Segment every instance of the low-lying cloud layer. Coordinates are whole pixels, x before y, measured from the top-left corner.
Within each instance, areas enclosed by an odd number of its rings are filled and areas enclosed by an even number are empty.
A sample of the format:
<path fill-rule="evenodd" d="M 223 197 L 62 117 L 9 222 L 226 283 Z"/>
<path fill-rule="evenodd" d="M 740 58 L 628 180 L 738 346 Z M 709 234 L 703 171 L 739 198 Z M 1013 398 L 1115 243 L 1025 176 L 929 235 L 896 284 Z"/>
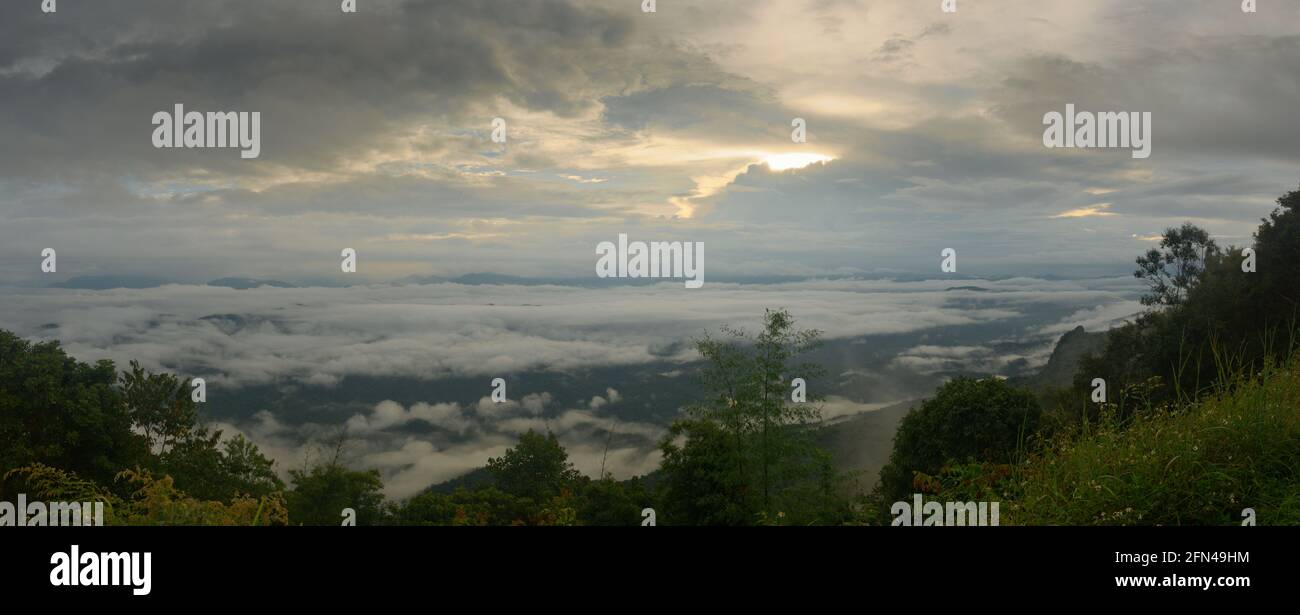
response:
<path fill-rule="evenodd" d="M 319 414 L 291 421 L 257 406 L 220 420 L 229 433 L 243 432 L 277 459 L 282 468 L 300 467 L 320 443 L 347 429 L 351 464 L 382 470 L 390 496 L 403 497 L 482 465 L 529 429 L 556 432 L 580 471 L 595 477 L 603 469 L 621 478 L 653 470 L 658 461 L 656 446 L 664 421 L 643 418 L 648 399 L 630 399 L 614 385 L 600 385 L 560 399 L 550 390 L 507 389 L 509 401 L 495 404 L 489 397 L 493 378 L 538 372 L 559 374 L 605 368 L 671 379 L 677 389 L 690 386 L 685 373 L 698 358 L 689 340 L 728 324 L 755 331 L 765 308 L 785 307 L 794 314 L 800 327 L 821 329 L 829 342 L 867 342 L 881 335 L 919 340 L 899 353 L 890 369 L 919 373 L 960 370 L 992 373 L 1019 357 L 1041 365 L 1059 335 L 1080 323 L 1101 330 L 1139 311 L 1132 278 L 1061 281 L 1017 278 L 991 280 L 816 280 L 770 285 L 712 284 L 695 291 L 671 283 L 603 288 L 444 284 L 334 288 L 257 288 L 252 290 L 175 285 L 146 289 L 95 291 L 9 287 L 0 296 L 0 326 L 27 338 L 57 340 L 78 360 L 140 361 L 149 369 L 206 377 L 210 402 L 261 385 L 331 389 L 350 377 L 399 378 L 435 383 L 454 378 L 482 379 L 478 399 L 427 398 L 403 404 L 381 396 L 342 419 Z M 931 332 L 955 327 L 1003 327 L 1028 354 L 1009 354 L 989 345 L 941 345 L 926 341 Z M 882 406 L 845 392 L 828 398 L 823 418 L 833 420 Z M 834 390 L 834 380 L 813 386 Z"/>
<path fill-rule="evenodd" d="M 56 339 L 81 360 L 138 360 L 147 367 L 206 376 L 212 385 L 236 387 L 285 379 L 326 386 L 353 375 L 432 379 L 460 376 L 488 377 L 529 370 L 562 370 L 694 360 L 688 339 L 727 324 L 755 329 L 765 308 L 786 307 L 804 327 L 820 329 L 830 339 L 913 332 L 935 327 L 993 323 L 1013 318 L 1032 305 L 1106 305 L 1111 311 L 1089 320 L 1096 326 L 1137 312 L 1131 278 L 1061 281 L 1019 278 L 979 284 L 989 290 L 947 289 L 970 281 L 815 280 L 774 285 L 707 284 L 703 289 L 688 290 L 675 283 L 604 288 L 440 284 L 335 288 L 263 288 L 243 290 L 203 286 L 170 285 L 152 289 L 93 291 L 11 288 L 0 296 L 0 325 L 24 335 Z"/>
<path fill-rule="evenodd" d="M 599 476 L 602 470 L 620 478 L 646 474 L 657 467 L 660 459 L 656 446 L 664 427 L 594 414 L 600 403 L 588 408 L 555 408 L 548 419 L 540 415 L 552 402 L 547 392 L 497 404 L 486 398 L 468 407 L 454 402 L 416 403 L 407 408 L 390 400 L 378 403 L 368 412 L 354 415 L 341 426 L 314 423 L 286 425 L 269 412 L 259 412 L 246 422 L 214 424 L 228 436 L 244 434 L 278 462 L 283 471 L 335 453 L 326 446 L 344 436 L 342 461 L 350 466 L 380 470 L 389 497 L 406 498 L 426 488 L 484 466 L 489 458 L 499 456 L 528 430 L 554 433 L 567 451 L 575 469 L 591 477 Z M 450 432 L 469 437 L 452 440 L 438 437 L 438 432 Z M 422 434 L 406 431 L 402 428 L 424 427 Z M 616 398 L 616 391 L 606 393 Z"/>

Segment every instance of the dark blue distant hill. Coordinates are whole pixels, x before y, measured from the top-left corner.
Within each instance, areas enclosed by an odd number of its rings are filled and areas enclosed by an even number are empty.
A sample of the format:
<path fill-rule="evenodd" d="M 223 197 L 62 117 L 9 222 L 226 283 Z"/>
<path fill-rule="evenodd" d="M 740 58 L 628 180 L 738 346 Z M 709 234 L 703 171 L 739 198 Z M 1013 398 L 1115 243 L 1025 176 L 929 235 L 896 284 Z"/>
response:
<path fill-rule="evenodd" d="M 264 280 L 248 278 L 230 277 L 226 277 L 207 282 L 208 286 L 224 287 L 238 289 L 250 289 L 262 286 L 268 286 L 278 288 L 296 288 L 295 285 L 285 282 L 274 280 Z"/>
<path fill-rule="evenodd" d="M 77 276 L 60 283 L 51 284 L 50 287 L 55 288 L 102 290 L 121 288 L 133 289 L 152 288 L 177 282 L 173 280 L 144 276 L 129 276 L 94 275 L 90 276 Z"/>

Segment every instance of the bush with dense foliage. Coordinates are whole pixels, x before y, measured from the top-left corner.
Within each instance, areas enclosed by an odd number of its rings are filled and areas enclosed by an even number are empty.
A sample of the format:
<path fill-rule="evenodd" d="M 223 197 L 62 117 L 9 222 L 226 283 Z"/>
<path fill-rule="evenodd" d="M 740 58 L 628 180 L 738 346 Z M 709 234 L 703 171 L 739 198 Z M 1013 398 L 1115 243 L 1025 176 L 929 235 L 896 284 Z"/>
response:
<path fill-rule="evenodd" d="M 997 378 L 974 379 L 962 377 L 950 381 L 941 386 L 934 397 L 923 401 L 900 421 L 889 463 L 881 470 L 880 487 L 882 495 L 891 501 L 905 498 L 912 492 L 916 473 L 935 474 L 951 462 L 1011 463 L 1037 429 L 1042 414 L 1035 396 L 1029 391 L 1016 388 Z"/>

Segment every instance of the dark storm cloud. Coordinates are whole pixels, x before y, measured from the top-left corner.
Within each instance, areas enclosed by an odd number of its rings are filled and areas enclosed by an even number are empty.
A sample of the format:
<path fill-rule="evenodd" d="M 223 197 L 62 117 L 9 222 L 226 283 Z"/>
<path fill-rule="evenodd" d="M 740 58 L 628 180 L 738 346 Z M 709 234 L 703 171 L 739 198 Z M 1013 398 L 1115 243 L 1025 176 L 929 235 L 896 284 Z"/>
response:
<path fill-rule="evenodd" d="M 364 3 L 362 12 L 345 16 L 332 2 L 227 0 L 216 2 L 81 2 L 65 0 L 56 14 L 7 10 L 0 27 L 0 132 L 6 135 L 0 166 L 8 177 L 59 177 L 96 171 L 144 176 L 201 166 L 229 173 L 259 173 L 277 164 L 298 168 L 329 168 L 375 148 L 382 148 L 416 122 L 451 122 L 486 130 L 492 117 L 478 115 L 498 99 L 529 110 L 568 116 L 590 109 L 598 96 L 623 90 L 657 71 L 652 62 L 625 53 L 633 35 L 630 18 L 596 7 L 557 0 L 486 2 L 475 0 L 422 0 Z M 249 110 L 263 113 L 263 164 L 250 164 L 227 151 L 161 151 L 151 148 L 151 114 L 180 102 L 190 110 Z M 666 61 L 680 60 L 670 48 L 656 54 Z"/>
<path fill-rule="evenodd" d="M 1274 5 L 1246 17 L 1228 3 L 1100 0 L 1087 6 L 1007 0 L 953 16 L 896 2 L 723 0 L 661 2 L 657 14 L 641 13 L 639 3 L 592 0 L 367 0 L 357 15 L 343 15 L 333 0 L 258 2 L 247 0 L 64 0 L 55 16 L 6 6 L 0 24 L 0 191 L 0 283 L 48 284 L 33 260 L 45 246 L 60 248 L 61 274 L 171 274 L 192 282 L 227 275 L 314 280 L 334 269 L 341 246 L 358 248 L 372 280 L 488 271 L 545 276 L 590 274 L 591 246 L 625 231 L 709 241 L 711 270 L 807 274 L 880 269 L 930 271 L 938 248 L 963 245 L 964 264 L 1057 274 L 1064 264 L 1125 269 L 1151 234 L 1190 218 L 1222 236 L 1246 237 L 1277 196 L 1294 186 L 1300 124 L 1291 119 L 1300 85 L 1295 5 Z M 1083 109 L 1153 111 L 1155 129 L 1153 158 L 1137 162 L 1121 151 L 1046 150 L 1041 144 L 1043 114 L 1069 102 Z M 154 150 L 150 115 L 178 102 L 193 110 L 234 109 L 263 113 L 262 158 L 249 162 L 230 150 Z M 793 152 L 835 157 L 831 162 L 775 174 L 760 161 Z M 490 121 L 499 114 L 511 123 L 508 147 L 489 142 Z M 790 143 L 790 119 L 808 120 L 808 144 Z"/>
<path fill-rule="evenodd" d="M 1074 103 L 1079 110 L 1102 111 L 1150 111 L 1153 115 L 1156 155 L 1219 156 L 1226 158 L 1269 158 L 1292 162 L 1300 160 L 1300 122 L 1295 121 L 1296 93 L 1300 91 L 1300 36 L 1227 36 L 1174 42 L 1164 49 L 1147 48 L 1103 63 L 1080 61 L 1061 54 L 1032 55 L 1009 67 L 1000 87 L 992 91 L 993 108 L 1012 128 L 1031 138 L 1041 138 L 1043 113 L 1054 110 L 1063 112 L 1066 103 Z"/>

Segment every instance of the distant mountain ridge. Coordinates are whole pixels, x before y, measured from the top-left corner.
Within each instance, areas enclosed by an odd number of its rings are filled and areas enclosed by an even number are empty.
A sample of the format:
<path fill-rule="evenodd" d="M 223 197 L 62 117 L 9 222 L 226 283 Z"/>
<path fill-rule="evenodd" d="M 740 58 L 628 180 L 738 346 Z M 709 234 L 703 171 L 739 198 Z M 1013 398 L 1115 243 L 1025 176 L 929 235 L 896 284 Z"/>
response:
<path fill-rule="evenodd" d="M 601 288 L 621 286 L 646 286 L 668 282 L 660 278 L 599 278 L 594 275 L 571 277 L 535 277 L 486 272 L 475 272 L 452 276 L 433 275 L 425 276 L 414 275 L 392 280 L 357 279 L 346 276 L 321 276 L 309 278 L 294 278 L 296 282 L 235 276 L 222 277 L 200 284 L 239 289 L 251 289 L 263 286 L 278 288 L 324 287 L 329 288 L 374 285 L 414 285 L 437 284 L 539 286 L 548 285 L 587 288 Z M 820 275 L 711 275 L 708 281 L 730 284 L 778 284 L 810 281 L 869 280 L 890 280 L 898 282 L 919 282 L 939 279 L 932 275 L 890 271 L 886 272 L 831 273 Z M 48 285 L 48 287 L 93 290 L 154 288 L 169 284 L 194 285 L 198 283 L 181 279 L 142 275 L 82 275 Z M 973 276 L 950 274 L 941 279 L 997 282 L 1014 276 Z M 973 285 L 961 285 L 944 288 L 946 292 L 959 291 L 997 293 L 1009 291 Z M 1076 279 L 1045 274 L 1036 280 Z"/>
<path fill-rule="evenodd" d="M 90 275 L 86 276 L 76 276 L 62 282 L 51 284 L 50 288 L 58 288 L 92 290 L 107 290 L 120 288 L 131 289 L 138 289 L 153 288 L 177 282 L 157 277 L 143 276 L 111 275 Z"/>
<path fill-rule="evenodd" d="M 281 281 L 234 277 L 227 277 L 210 281 L 206 284 L 210 286 L 225 287 L 239 289 L 247 289 L 256 288 L 262 286 L 268 286 L 278 288 L 297 288 L 296 285 Z"/>
<path fill-rule="evenodd" d="M 150 276 L 116 275 L 89 275 L 72 277 L 67 280 L 49 285 L 50 288 L 59 288 L 89 290 L 142 289 L 155 288 L 171 284 L 187 285 L 192 283 L 179 280 Z M 296 285 L 281 281 L 238 277 L 223 277 L 206 283 L 207 286 L 223 287 L 239 289 L 248 289 L 266 286 L 281 288 L 296 288 Z"/>

